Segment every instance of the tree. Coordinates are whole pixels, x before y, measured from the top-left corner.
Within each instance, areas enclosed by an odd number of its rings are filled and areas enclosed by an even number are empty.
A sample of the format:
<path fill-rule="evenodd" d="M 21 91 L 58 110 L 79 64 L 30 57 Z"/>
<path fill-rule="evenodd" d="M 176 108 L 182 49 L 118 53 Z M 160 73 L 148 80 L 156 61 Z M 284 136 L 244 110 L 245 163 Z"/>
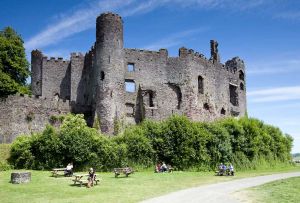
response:
<path fill-rule="evenodd" d="M 0 97 L 6 96 L 17 92 L 24 93 L 28 93 L 29 89 L 26 85 L 26 80 L 30 73 L 29 68 L 29 64 L 25 56 L 25 49 L 23 45 L 23 41 L 20 35 L 18 35 L 11 27 L 7 27 L 3 29 L 5 30 L 0 31 Z"/>

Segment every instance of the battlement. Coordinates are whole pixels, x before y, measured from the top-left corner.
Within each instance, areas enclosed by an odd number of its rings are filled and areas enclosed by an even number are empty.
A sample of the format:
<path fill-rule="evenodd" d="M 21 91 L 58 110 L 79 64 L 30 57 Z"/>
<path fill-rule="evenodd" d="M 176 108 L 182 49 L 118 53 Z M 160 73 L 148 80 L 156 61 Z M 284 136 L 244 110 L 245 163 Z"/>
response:
<path fill-rule="evenodd" d="M 71 55 L 71 59 L 74 58 L 83 58 L 84 56 L 84 54 L 80 52 L 72 52 Z"/>
<path fill-rule="evenodd" d="M 43 62 L 58 62 L 65 63 L 69 63 L 69 60 L 67 60 L 62 57 L 47 57 L 49 56 L 42 55 Z"/>
<path fill-rule="evenodd" d="M 64 107 L 69 110 L 70 100 L 64 100 L 57 97 L 50 98 L 46 98 L 42 96 L 40 96 L 30 95 L 17 93 L 13 95 L 8 95 L 7 97 L 1 98 L 1 100 L 0 102 L 13 103 L 18 103 L 18 101 L 21 101 L 21 105 L 24 100 L 28 101 L 23 104 L 26 105 L 29 101 L 33 101 L 35 103 L 37 102 L 41 104 L 51 104 L 55 103 L 55 105 Z"/>
<path fill-rule="evenodd" d="M 118 14 L 110 12 L 105 12 L 101 14 L 96 18 L 102 17 L 100 18 L 105 17 L 114 17 L 122 19 L 122 17 Z"/>

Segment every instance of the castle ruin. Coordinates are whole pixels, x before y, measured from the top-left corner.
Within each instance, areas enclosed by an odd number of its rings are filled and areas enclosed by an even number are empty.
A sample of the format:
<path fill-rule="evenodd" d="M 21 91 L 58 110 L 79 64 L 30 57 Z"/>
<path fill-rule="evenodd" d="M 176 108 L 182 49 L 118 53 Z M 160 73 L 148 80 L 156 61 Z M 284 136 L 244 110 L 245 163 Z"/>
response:
<path fill-rule="evenodd" d="M 224 64 L 220 63 L 220 57 L 218 51 L 218 44 L 215 40 L 210 41 L 211 51 L 210 59 L 205 58 L 203 54 L 184 48 L 179 48 L 179 57 L 169 57 L 167 49 L 161 49 L 157 51 L 123 48 L 123 21 L 119 15 L 111 13 L 103 13 L 96 19 L 96 42 L 86 54 L 72 53 L 69 60 L 44 56 L 41 51 L 37 50 L 32 51 L 31 60 L 33 98 L 16 96 L 10 96 L 0 103 L 0 113 L 6 112 L 6 116 L 18 117 L 19 120 L 28 116 L 28 107 L 39 120 L 39 122 L 35 121 L 35 116 L 31 122 L 38 122 L 33 130 L 37 130 L 44 125 L 51 114 L 68 113 L 83 113 L 90 127 L 98 118 L 101 131 L 108 134 L 114 134 L 116 130 L 116 122 L 128 124 L 136 124 L 146 119 L 162 120 L 174 114 L 184 115 L 193 120 L 202 121 L 209 121 L 228 116 L 240 117 L 246 114 L 246 91 L 244 62 L 237 57 L 229 60 Z M 7 140 L 7 127 L 0 124 L 0 142 L 11 142 L 18 133 L 32 131 L 24 128 L 11 133 L 16 135 Z M 17 105 L 14 100 L 20 101 Z"/>

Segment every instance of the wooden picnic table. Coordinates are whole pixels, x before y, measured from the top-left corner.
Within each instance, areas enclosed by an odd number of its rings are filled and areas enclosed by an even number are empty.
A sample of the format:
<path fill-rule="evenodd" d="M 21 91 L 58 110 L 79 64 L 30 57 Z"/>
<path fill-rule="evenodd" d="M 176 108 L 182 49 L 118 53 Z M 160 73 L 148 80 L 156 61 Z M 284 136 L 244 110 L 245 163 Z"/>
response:
<path fill-rule="evenodd" d="M 78 174 L 74 175 L 75 179 L 71 180 L 74 182 L 74 185 L 78 184 L 76 183 L 80 184 L 80 188 L 83 184 L 87 184 L 88 182 L 88 180 L 86 179 L 82 179 L 83 177 L 87 177 L 90 175 L 88 174 Z M 99 179 L 97 179 L 97 174 L 95 174 L 95 178 L 94 182 L 95 182 L 97 186 L 99 184 L 97 183 L 101 180 Z"/>
<path fill-rule="evenodd" d="M 52 176 L 57 177 L 58 176 L 60 171 L 64 171 L 63 172 L 67 169 L 65 168 L 53 168 L 52 171 Z"/>
<path fill-rule="evenodd" d="M 126 178 L 127 177 L 132 173 L 134 172 L 132 168 L 130 167 L 127 167 L 123 168 L 114 168 L 115 178 L 117 178 L 121 173 L 125 174 Z"/>

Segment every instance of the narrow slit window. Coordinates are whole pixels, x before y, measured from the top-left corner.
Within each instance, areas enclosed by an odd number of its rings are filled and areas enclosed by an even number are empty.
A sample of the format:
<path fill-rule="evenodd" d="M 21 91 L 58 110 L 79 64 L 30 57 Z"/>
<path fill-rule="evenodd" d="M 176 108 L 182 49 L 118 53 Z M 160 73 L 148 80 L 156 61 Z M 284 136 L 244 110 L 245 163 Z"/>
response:
<path fill-rule="evenodd" d="M 149 107 L 154 107 L 153 98 L 153 92 L 151 91 L 149 91 Z"/>
<path fill-rule="evenodd" d="M 135 70 L 134 63 L 129 63 L 128 62 L 127 67 L 128 72 L 134 72 Z"/>
<path fill-rule="evenodd" d="M 240 83 L 240 90 L 244 90 L 244 84 L 242 83 Z"/>
<path fill-rule="evenodd" d="M 244 81 L 245 77 L 243 71 L 240 70 L 239 73 L 239 79 L 243 81 Z"/>
<path fill-rule="evenodd" d="M 135 92 L 136 88 L 136 86 L 134 80 L 125 80 L 125 91 L 128 92 Z"/>
<path fill-rule="evenodd" d="M 104 80 L 105 76 L 105 73 L 102 71 L 101 70 L 100 76 L 101 80 Z"/>
<path fill-rule="evenodd" d="M 229 85 L 230 97 L 230 103 L 234 106 L 238 106 L 238 96 L 237 89 L 238 89 L 236 85 L 229 84 L 231 85 Z"/>
<path fill-rule="evenodd" d="M 198 76 L 198 93 L 203 94 L 204 92 L 203 77 L 202 76 Z"/>

